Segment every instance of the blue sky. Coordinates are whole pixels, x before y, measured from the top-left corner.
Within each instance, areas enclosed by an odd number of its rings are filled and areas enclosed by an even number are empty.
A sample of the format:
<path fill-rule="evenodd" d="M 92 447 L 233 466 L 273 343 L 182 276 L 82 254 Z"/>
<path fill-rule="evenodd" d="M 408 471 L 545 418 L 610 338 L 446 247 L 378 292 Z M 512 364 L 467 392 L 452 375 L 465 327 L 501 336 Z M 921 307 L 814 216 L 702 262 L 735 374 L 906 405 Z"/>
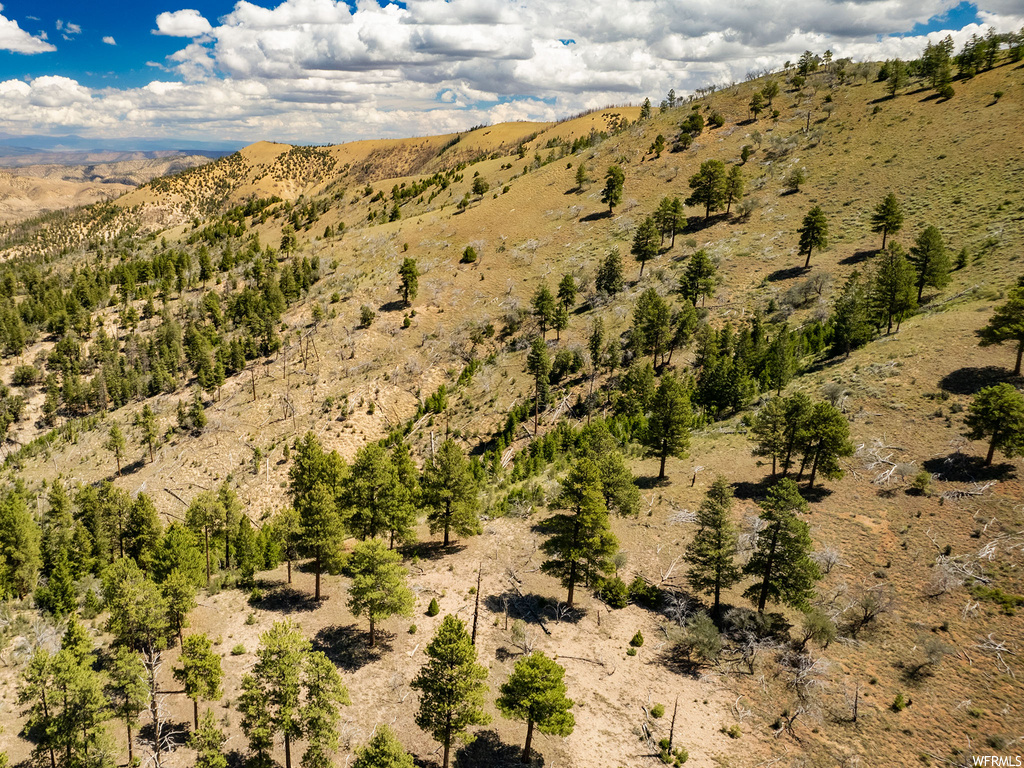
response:
<path fill-rule="evenodd" d="M 927 40 L 952 33 L 957 43 L 992 26 L 1001 32 L 1024 28 L 1024 7 L 1019 0 L 800 0 L 495 0 L 360 0 L 349 3 L 335 0 L 148 0 L 88 3 L 65 0 L 0 0 L 0 134 L 57 136 L 75 134 L 98 139 L 213 140 L 245 143 L 262 139 L 312 143 L 451 132 L 477 124 L 513 120 L 553 120 L 591 107 L 659 100 L 671 87 L 681 94 L 709 83 L 726 84 L 797 59 L 805 49 L 858 60 L 917 57 Z"/>

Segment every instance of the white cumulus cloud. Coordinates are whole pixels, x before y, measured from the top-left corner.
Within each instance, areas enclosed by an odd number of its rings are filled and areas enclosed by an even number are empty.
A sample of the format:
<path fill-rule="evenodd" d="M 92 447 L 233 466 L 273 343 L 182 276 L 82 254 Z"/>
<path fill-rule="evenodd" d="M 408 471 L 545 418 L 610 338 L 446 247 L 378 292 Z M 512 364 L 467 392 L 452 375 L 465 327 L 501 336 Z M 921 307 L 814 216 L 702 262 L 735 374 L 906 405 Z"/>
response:
<path fill-rule="evenodd" d="M 45 36 L 35 37 L 21 29 L 17 21 L 6 17 L 2 13 L 4 7 L 0 4 L 0 49 L 17 53 L 32 54 L 56 51 L 56 47 L 45 41 Z"/>
<path fill-rule="evenodd" d="M 112 36 L 105 36 L 101 39 L 103 43 L 113 46 L 117 45 L 115 38 Z"/>
<path fill-rule="evenodd" d="M 200 14 L 198 10 L 190 9 L 185 9 L 173 12 L 164 12 L 159 14 L 156 19 L 157 29 L 153 30 L 153 34 L 177 37 L 185 37 L 194 38 L 202 36 L 210 32 L 212 27 L 207 19 Z"/>

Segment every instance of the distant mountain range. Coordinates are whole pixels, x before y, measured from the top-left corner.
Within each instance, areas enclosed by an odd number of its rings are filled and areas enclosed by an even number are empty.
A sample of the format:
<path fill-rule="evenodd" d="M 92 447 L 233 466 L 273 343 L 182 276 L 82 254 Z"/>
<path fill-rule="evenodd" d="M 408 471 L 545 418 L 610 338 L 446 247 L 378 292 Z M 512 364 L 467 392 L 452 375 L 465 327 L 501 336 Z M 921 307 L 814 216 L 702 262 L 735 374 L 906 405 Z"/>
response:
<path fill-rule="evenodd" d="M 199 155 L 215 158 L 230 154 L 245 145 L 237 142 L 203 142 L 183 140 L 132 138 L 103 139 L 85 138 L 76 135 L 58 136 L 26 135 L 14 135 L 0 132 L 0 167 L 16 167 L 41 164 L 64 164 L 73 165 L 98 162 L 117 162 L 126 160 L 149 159 L 189 155 Z"/>

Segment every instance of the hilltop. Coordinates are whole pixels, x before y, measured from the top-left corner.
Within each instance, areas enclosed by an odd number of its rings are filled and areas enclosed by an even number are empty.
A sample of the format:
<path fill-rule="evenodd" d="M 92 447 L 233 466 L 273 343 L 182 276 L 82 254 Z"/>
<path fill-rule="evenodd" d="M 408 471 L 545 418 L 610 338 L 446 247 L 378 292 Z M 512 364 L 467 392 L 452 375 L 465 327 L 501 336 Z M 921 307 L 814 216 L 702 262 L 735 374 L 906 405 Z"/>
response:
<path fill-rule="evenodd" d="M 1011 754 L 1024 721 L 1017 703 L 1024 515 L 1019 458 L 981 467 L 985 445 L 964 441 L 964 415 L 981 387 L 1003 380 L 1020 389 L 1009 346 L 979 347 L 976 335 L 1022 273 L 1024 160 L 1019 152 L 1024 96 L 1021 65 L 1007 62 L 954 83 L 955 95 L 941 99 L 920 79 L 890 95 L 876 64 L 837 63 L 796 81 L 796 71 L 774 73 L 660 108 L 612 107 L 554 124 L 512 123 L 443 136 L 311 148 L 262 142 L 175 175 L 154 179 L 106 204 L 18 223 L 4 232 L 5 296 L 20 312 L 20 326 L 5 306 L 3 382 L 25 399 L 6 442 L 8 483 L 23 482 L 30 509 L 45 509 L 49 484 L 114 487 L 150 497 L 164 524 L 182 520 L 194 497 L 227 482 L 256 526 L 285 504 L 296 441 L 309 432 L 349 462 L 372 441 L 405 442 L 420 467 L 447 436 L 481 463 L 484 532 L 445 552 L 421 521 L 404 553 L 416 596 L 415 632 L 402 619 L 387 619 L 384 650 L 362 651 L 363 623 L 344 606 L 348 575 L 326 575 L 324 603 L 310 601 L 312 572 L 299 568 L 287 586 L 284 566 L 258 574 L 261 596 L 230 589 L 202 591 L 191 625 L 219 640 L 227 701 L 235 702 L 261 631 L 290 614 L 341 669 L 353 699 L 341 731 L 354 747 L 386 721 L 425 765 L 436 744 L 415 727 L 408 683 L 423 663 L 423 648 L 446 612 L 472 617 L 481 563 L 481 660 L 490 670 L 492 724 L 464 764 L 500 764 L 522 739 L 521 725 L 498 717 L 492 699 L 525 643 L 562 660 L 577 708 L 574 734 L 539 741 L 546 765 L 658 765 L 656 741 L 668 735 L 668 717 L 652 717 L 652 705 L 680 703 L 674 741 L 690 750 L 687 765 L 751 765 L 780 756 L 796 765 L 894 764 L 909 757 L 932 765 L 974 754 Z M 612 426 L 640 490 L 638 518 L 612 517 L 624 582 L 638 577 L 666 593 L 657 611 L 637 601 L 617 610 L 580 584 L 577 616 L 565 612 L 558 580 L 540 571 L 543 520 L 572 461 L 568 436 L 594 417 L 628 411 L 628 364 L 590 366 L 589 339 L 598 318 L 608 341 L 639 363 L 651 355 L 629 346 L 637 299 L 650 288 L 680 311 L 679 282 L 701 251 L 717 275 L 694 309 L 701 325 L 657 373 L 674 371 L 698 393 L 710 357 L 792 333 L 798 374 L 781 389 L 831 404 L 844 415 L 855 452 L 840 459 L 842 474 L 808 490 L 810 535 L 825 570 L 813 605 L 837 627 L 838 639 L 791 650 L 801 634 L 801 612 L 779 605 L 772 632 L 734 627 L 716 664 L 681 664 L 669 654 L 679 622 L 702 609 L 686 580 L 683 554 L 694 533 L 693 515 L 718 474 L 737 497 L 731 514 L 750 548 L 772 461 L 752 455 L 751 423 L 773 392 L 753 371 L 730 370 L 743 385 L 722 408 L 700 403 L 686 458 L 668 458 L 666 482 L 640 444 L 636 417 L 622 416 Z M 906 213 L 895 239 L 907 250 L 927 226 L 937 227 L 956 266 L 943 288 L 928 288 L 894 333 L 881 330 L 846 354 L 830 354 L 836 302 L 854 275 L 873 276 L 883 255 L 870 217 L 890 192 Z M 641 268 L 630 254 L 637 230 L 665 199 L 690 195 L 689 180 L 709 159 L 740 170 L 747 189 L 727 214 L 686 206 L 687 224 Z M 567 273 L 581 289 L 564 330 L 544 334 L 565 365 L 534 440 L 527 353 L 539 330 L 531 305 L 542 284 L 554 293 Z M 7 727 L 0 740 L 14 763 L 28 757 L 12 649 L 2 694 Z M 815 205 L 829 224 L 829 241 L 804 270 L 797 230 Z M 598 291 L 598 271 L 617 248 L 626 272 L 621 291 Z M 160 436 L 151 460 L 134 424 L 145 406 L 153 410 Z M 399 296 L 399 268 L 411 257 L 421 274 L 410 307 Z M 623 197 L 611 210 L 601 197 L 610 165 L 624 171 Z M 105 445 L 113 423 L 130 436 L 120 472 Z M 246 751 L 235 710 L 218 703 L 234 750 Z M 770 79 L 781 89 L 757 120 L 749 105 Z M 207 423 L 192 429 L 179 415 L 198 397 Z M 723 595 L 726 604 L 747 610 L 746 581 Z M 189 701 L 170 695 L 173 721 L 190 721 Z M 194 753 L 180 746 L 166 764 L 189 765 Z M 101 616 L 88 620 L 97 640 L 108 642 Z M 510 619 L 525 619 L 527 638 L 514 636 Z M 441 617 L 424 616 L 431 597 L 440 601 Z M 626 655 L 638 629 L 647 643 Z"/>

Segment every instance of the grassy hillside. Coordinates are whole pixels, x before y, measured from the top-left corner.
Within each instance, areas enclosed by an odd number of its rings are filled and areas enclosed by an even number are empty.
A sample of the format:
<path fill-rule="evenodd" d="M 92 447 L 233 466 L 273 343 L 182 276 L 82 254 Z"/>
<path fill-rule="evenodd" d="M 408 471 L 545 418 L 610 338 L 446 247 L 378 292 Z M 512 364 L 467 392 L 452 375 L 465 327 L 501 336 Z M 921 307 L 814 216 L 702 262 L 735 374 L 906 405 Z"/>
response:
<path fill-rule="evenodd" d="M 940 101 L 918 81 L 890 98 L 873 65 L 850 65 L 843 85 L 832 71 L 813 74 L 800 89 L 779 72 L 778 117 L 752 120 L 747 106 L 764 79 L 746 82 L 641 118 L 639 108 L 607 109 L 560 123 L 492 125 L 458 135 L 313 148 L 262 143 L 185 173 L 155 180 L 107 205 L 22 224 L 5 235 L 11 302 L 45 304 L 58 288 L 78 298 L 60 305 L 60 323 L 26 320 L 22 347 L 9 349 L 0 377 L 25 399 L 21 418 L 10 423 L 5 470 L 41 518 L 55 477 L 72 488 L 103 483 L 149 496 L 166 525 L 182 518 L 192 498 L 227 481 L 256 525 L 284 505 L 295 440 L 310 431 L 349 462 L 366 443 L 389 437 L 406 441 L 420 466 L 447 435 L 482 462 L 484 533 L 445 551 L 422 521 L 404 555 L 417 601 L 413 619 L 387 619 L 380 648 L 365 649 L 366 623 L 346 608 L 347 576 L 325 575 L 325 601 L 311 601 L 313 572 L 300 566 L 288 586 L 284 566 L 257 575 L 262 595 L 249 601 L 228 571 L 200 595 L 190 626 L 213 637 L 225 667 L 224 700 L 212 706 L 237 752 L 247 751 L 235 702 L 262 632 L 287 615 L 339 666 L 353 699 L 340 727 L 346 749 L 363 743 L 379 722 L 392 725 L 422 764 L 439 763 L 435 742 L 415 727 L 410 681 L 424 662 L 423 649 L 446 613 L 472 618 L 481 567 L 479 655 L 489 670 L 491 724 L 463 755 L 464 765 L 514 764 L 525 728 L 498 715 L 493 698 L 526 645 L 560 659 L 576 709 L 572 736 L 538 738 L 547 765 L 653 766 L 677 699 L 675 742 L 690 751 L 688 765 L 754 765 L 777 757 L 792 765 L 941 764 L 973 754 L 1015 754 L 1023 721 L 1018 703 L 1024 514 L 1019 458 L 981 467 L 986 445 L 963 439 L 965 413 L 978 389 L 1001 380 L 1020 388 L 1010 345 L 979 348 L 975 334 L 1021 274 L 1024 169 L 1018 127 L 1024 120 L 1021 66 L 1008 63 L 955 84 L 955 97 Z M 696 307 L 701 327 L 741 334 L 756 319 L 770 339 L 781 329 L 830 334 L 834 302 L 852 274 L 874 275 L 882 237 L 870 225 L 875 206 L 891 191 L 902 202 L 906 221 L 893 238 L 908 249 L 926 226 L 938 227 L 957 266 L 943 289 L 925 288 L 918 310 L 845 357 L 802 346 L 797 375 L 784 389 L 834 403 L 847 419 L 855 452 L 839 461 L 844 476 L 806 491 L 811 538 L 828 571 L 816 586 L 815 607 L 837 626 L 838 638 L 797 650 L 802 614 L 780 605 L 774 631 L 733 623 L 717 663 L 687 666 L 671 651 L 678 621 L 707 607 L 689 588 L 682 556 L 696 529 L 691 519 L 716 475 L 724 475 L 737 497 L 731 513 L 749 558 L 752 526 L 770 483 L 771 462 L 754 456 L 748 427 L 772 388 L 755 386 L 722 412 L 698 407 L 687 458 L 668 458 L 666 482 L 657 482 L 658 462 L 629 438 L 621 445 L 641 492 L 639 518 L 612 518 L 625 583 L 639 577 L 665 591 L 663 606 L 613 608 L 579 585 L 578 615 L 564 611 L 564 587 L 540 570 L 543 521 L 571 462 L 563 451 L 531 460 L 532 411 L 502 435 L 508 414 L 532 400 L 526 353 L 539 330 L 530 306 L 536 291 L 571 274 L 582 289 L 563 332 L 546 332 L 550 353 L 578 351 L 583 367 L 559 380 L 539 420 L 541 436 L 585 424 L 589 406 L 611 417 L 629 361 L 591 373 L 587 343 L 596 318 L 612 343 L 628 342 L 638 296 L 652 287 L 676 310 L 684 305 L 677 288 L 695 252 L 703 248 L 718 272 L 713 294 Z M 664 197 L 689 196 L 688 180 L 708 159 L 741 169 L 747 192 L 728 214 L 687 206 L 688 225 L 641 270 L 629 252 L 638 227 Z M 31 752 L 16 691 L 26 643 L 40 643 L 46 625 L 27 600 L 10 602 L 2 686 L 0 746 L 16 764 Z M 172 326 L 206 328 L 211 359 L 233 340 L 246 350 L 221 385 L 202 387 L 188 362 L 158 378 L 160 339 Z M 231 314 L 241 292 L 294 269 L 298 286 L 270 322 Z M 822 207 L 830 242 L 804 270 L 797 229 L 811 207 Z M 707 332 L 699 329 L 660 371 L 700 379 Z M 612 296 L 596 290 L 595 274 L 613 248 L 623 256 L 626 286 Z M 681 151 L 670 150 L 692 113 L 724 118 Z M 154 411 L 160 435 L 152 461 L 133 424 L 145 405 Z M 399 300 L 398 272 L 406 257 L 422 272 L 411 308 Z M 610 165 L 625 172 L 623 198 L 610 213 L 601 196 Z M 179 428 L 177 414 L 198 393 L 208 422 L 200 431 Z M 105 443 L 114 423 L 129 436 L 121 473 Z M 749 578 L 722 596 L 726 605 L 747 609 Z M 170 694 L 171 719 L 189 725 L 191 702 Z M 162 689 L 179 690 L 169 673 L 179 650 L 166 651 Z M 53 361 L 65 358 L 73 336 L 80 348 L 75 372 Z M 109 642 L 102 613 L 86 622 L 98 642 Z M 422 406 L 443 384 L 448 402 L 434 414 Z M 15 387 L 17 366 L 35 366 L 39 379 Z M 181 745 L 166 764 L 191 765 L 195 752 Z M 226 316 L 218 326 L 203 298 L 213 293 Z M 128 282 L 124 264 L 153 264 Z M 932 476 L 924 493 L 910 485 L 923 470 Z M 647 640 L 633 656 L 626 652 L 638 629 Z M 201 276 L 201 250 L 211 257 L 212 274 Z M 797 169 L 807 178 L 796 190 L 788 180 Z M 110 731 L 121 746 L 124 728 L 112 721 Z M 114 372 L 132 383 L 118 395 Z M 424 615 L 434 597 L 442 614 Z"/>

